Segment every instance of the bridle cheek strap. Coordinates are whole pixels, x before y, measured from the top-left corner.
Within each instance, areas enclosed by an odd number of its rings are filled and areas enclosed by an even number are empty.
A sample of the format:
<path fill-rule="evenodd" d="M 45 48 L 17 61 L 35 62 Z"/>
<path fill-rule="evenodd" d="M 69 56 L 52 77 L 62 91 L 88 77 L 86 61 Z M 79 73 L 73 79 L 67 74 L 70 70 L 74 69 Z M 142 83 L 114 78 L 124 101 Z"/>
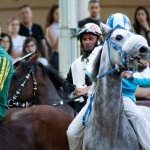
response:
<path fill-rule="evenodd" d="M 32 75 L 33 79 L 33 93 L 34 97 L 36 95 L 37 87 L 37 82 L 35 77 L 33 68 L 31 68 L 29 72 L 25 77 L 24 81 L 21 83 L 19 88 L 12 97 L 12 99 L 9 99 L 8 102 L 8 108 L 15 107 L 20 107 L 24 108 L 28 107 L 32 105 L 32 100 L 30 103 L 29 101 L 22 103 L 24 102 L 21 102 L 17 101 L 20 95 L 22 90 L 25 86 L 25 85 Z"/>

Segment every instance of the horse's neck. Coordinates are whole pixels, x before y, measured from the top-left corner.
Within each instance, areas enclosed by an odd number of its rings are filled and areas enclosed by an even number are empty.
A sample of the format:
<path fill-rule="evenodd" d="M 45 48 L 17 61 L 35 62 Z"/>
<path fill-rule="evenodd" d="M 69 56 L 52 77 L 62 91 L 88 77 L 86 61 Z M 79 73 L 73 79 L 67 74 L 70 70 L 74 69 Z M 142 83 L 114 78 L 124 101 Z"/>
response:
<path fill-rule="evenodd" d="M 38 89 L 38 93 L 36 98 L 37 98 L 39 102 L 43 102 L 43 98 L 44 99 L 46 100 L 44 101 L 47 105 L 48 102 L 48 104 L 52 104 L 60 100 L 62 100 L 62 99 L 57 90 L 52 82 L 49 78 L 50 77 L 45 77 L 44 81 L 41 81 L 43 82 L 39 85 Z"/>
<path fill-rule="evenodd" d="M 95 128 L 97 128 L 96 131 L 100 131 L 104 136 L 111 135 L 112 133 L 116 133 L 117 135 L 117 131 L 119 127 L 119 121 L 123 113 L 123 106 L 121 94 L 121 79 L 119 78 L 115 78 L 108 76 L 106 77 L 104 77 L 98 80 L 98 82 L 96 94 L 96 98 L 94 102 L 93 116 L 92 117 L 96 125 Z"/>

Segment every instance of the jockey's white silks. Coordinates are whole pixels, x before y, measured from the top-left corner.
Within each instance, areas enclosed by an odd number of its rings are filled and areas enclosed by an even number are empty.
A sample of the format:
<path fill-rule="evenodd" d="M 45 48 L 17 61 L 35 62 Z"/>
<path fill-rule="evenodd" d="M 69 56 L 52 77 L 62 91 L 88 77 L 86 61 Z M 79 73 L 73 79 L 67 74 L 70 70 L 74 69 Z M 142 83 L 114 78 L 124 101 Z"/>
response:
<path fill-rule="evenodd" d="M 77 88 L 85 87 L 87 86 L 85 82 L 85 75 L 88 75 L 90 77 L 92 73 L 93 65 L 95 59 L 100 50 L 101 50 L 102 46 L 99 46 L 95 48 L 89 56 L 85 59 L 81 61 L 82 56 L 79 57 L 76 61 L 72 63 L 71 68 L 72 76 L 73 80 L 73 84 L 76 85 Z"/>

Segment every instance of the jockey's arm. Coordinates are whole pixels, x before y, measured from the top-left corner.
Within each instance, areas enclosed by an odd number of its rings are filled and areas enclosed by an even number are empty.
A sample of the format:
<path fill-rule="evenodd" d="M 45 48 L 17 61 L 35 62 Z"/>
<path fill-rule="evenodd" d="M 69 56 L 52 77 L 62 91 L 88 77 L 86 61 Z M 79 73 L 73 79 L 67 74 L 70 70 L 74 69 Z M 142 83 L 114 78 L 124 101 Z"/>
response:
<path fill-rule="evenodd" d="M 140 79 L 137 80 L 135 77 L 135 82 L 137 82 L 139 86 L 142 86 L 138 88 L 137 89 L 135 94 L 137 98 L 143 98 L 150 99 L 150 69 L 148 68 L 146 68 L 143 72 L 139 73 L 137 73 L 137 76 L 136 74 L 134 75 L 140 78 Z"/>
<path fill-rule="evenodd" d="M 137 98 L 143 98 L 150 99 L 150 88 L 139 87 L 136 91 L 135 95 L 136 95 Z"/>
<path fill-rule="evenodd" d="M 9 74 L 10 67 L 9 64 L 9 60 L 4 57 L 0 57 L 0 91 L 1 93 L 4 87 L 5 83 L 5 82 L 7 78 L 7 77 Z"/>
<path fill-rule="evenodd" d="M 139 72 L 134 73 L 133 76 L 133 83 L 142 87 L 150 87 L 150 69 L 148 66 L 144 71 L 139 73 Z"/>
<path fill-rule="evenodd" d="M 148 67 L 142 72 L 134 72 L 136 73 L 129 72 L 127 71 L 122 73 L 122 77 L 126 78 L 132 81 L 133 84 L 143 87 L 150 87 L 150 68 Z"/>
<path fill-rule="evenodd" d="M 135 74 L 129 74 L 131 73 L 127 72 L 123 74 L 122 73 L 123 77 L 130 79 L 129 80 L 131 79 L 132 83 L 136 84 L 137 85 L 142 86 L 138 88 L 137 89 L 135 93 L 136 97 L 139 98 L 143 98 L 150 99 L 150 69 L 148 68 L 146 68 L 143 72 L 139 73 L 140 72 L 133 73 Z"/>
<path fill-rule="evenodd" d="M 89 90 L 91 87 L 92 86 L 88 86 L 86 87 L 80 88 L 76 88 L 74 92 L 74 95 L 78 96 L 83 95 L 87 95 Z"/>

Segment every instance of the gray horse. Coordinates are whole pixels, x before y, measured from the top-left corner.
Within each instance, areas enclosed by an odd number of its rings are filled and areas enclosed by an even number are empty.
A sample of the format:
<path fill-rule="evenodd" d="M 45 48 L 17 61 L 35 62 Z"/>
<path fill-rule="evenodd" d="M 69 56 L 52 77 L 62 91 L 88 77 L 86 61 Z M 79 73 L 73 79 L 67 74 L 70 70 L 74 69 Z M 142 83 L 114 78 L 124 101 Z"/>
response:
<path fill-rule="evenodd" d="M 141 58 L 144 60 L 149 59 L 149 48 L 146 41 L 142 36 L 131 33 L 122 29 L 117 29 L 110 32 L 105 41 L 102 52 L 100 63 L 99 72 L 98 80 L 97 78 L 96 96 L 95 100 L 93 104 L 93 108 L 90 115 L 87 126 L 85 130 L 84 141 L 84 149 L 87 150 L 138 150 L 140 149 L 138 141 L 135 133 L 131 125 L 127 119 L 124 113 L 124 109 L 123 104 L 121 93 L 121 77 L 120 77 L 122 70 L 127 69 L 132 69 L 136 70 L 141 71 L 145 68 L 144 64 L 140 65 Z"/>

